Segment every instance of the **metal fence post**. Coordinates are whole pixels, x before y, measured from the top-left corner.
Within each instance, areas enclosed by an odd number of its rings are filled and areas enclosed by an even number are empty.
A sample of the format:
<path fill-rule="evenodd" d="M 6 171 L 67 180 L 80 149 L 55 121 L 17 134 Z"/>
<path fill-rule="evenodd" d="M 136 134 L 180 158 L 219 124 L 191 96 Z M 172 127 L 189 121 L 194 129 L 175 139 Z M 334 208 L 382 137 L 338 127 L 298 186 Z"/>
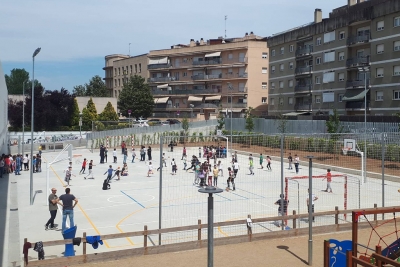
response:
<path fill-rule="evenodd" d="M 385 171 L 384 173 L 385 167 L 385 137 L 384 139 L 385 133 L 382 133 L 381 136 L 381 145 L 382 163 L 381 169 L 382 171 L 382 207 L 385 207 Z M 385 215 L 383 212 L 382 216 L 382 220 L 384 220 Z"/>
<path fill-rule="evenodd" d="M 159 230 L 163 229 L 162 228 L 162 182 L 163 164 L 163 160 L 162 162 L 163 154 L 163 141 L 164 136 L 162 135 L 160 135 L 160 153 L 159 160 L 160 164 L 159 168 Z M 159 245 L 161 245 L 161 233 L 159 233 Z"/>

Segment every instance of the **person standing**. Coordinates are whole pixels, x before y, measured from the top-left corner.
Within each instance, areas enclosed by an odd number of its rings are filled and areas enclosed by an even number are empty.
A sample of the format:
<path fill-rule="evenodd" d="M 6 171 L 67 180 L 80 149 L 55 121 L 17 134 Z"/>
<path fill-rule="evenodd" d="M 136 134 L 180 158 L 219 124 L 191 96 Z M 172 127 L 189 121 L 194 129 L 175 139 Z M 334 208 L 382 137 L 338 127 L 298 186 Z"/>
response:
<path fill-rule="evenodd" d="M 289 153 L 288 160 L 289 164 L 289 168 L 287 169 L 292 170 L 293 158 L 291 154 L 292 153 Z"/>
<path fill-rule="evenodd" d="M 150 146 L 148 146 L 147 153 L 149 162 L 150 161 L 152 160 L 152 150 Z"/>
<path fill-rule="evenodd" d="M 127 156 L 128 158 L 127 149 L 124 150 L 123 159 L 123 164 L 126 164 Z"/>
<path fill-rule="evenodd" d="M 72 166 L 69 166 L 67 170 L 64 172 L 66 173 L 65 178 L 65 183 L 66 181 L 68 186 L 69 186 L 69 182 L 71 179 L 71 175 L 75 177 L 77 177 L 73 174 L 72 173 Z"/>
<path fill-rule="evenodd" d="M 140 152 L 141 160 L 139 161 L 145 161 L 145 155 L 144 146 L 141 146 Z"/>
<path fill-rule="evenodd" d="M 117 167 L 117 169 L 113 171 L 115 171 L 115 172 L 113 176 L 112 176 L 110 180 L 112 180 L 116 175 L 117 177 L 117 179 L 119 182 L 121 173 L 120 167 Z M 124 152 L 125 154 L 125 151 Z"/>
<path fill-rule="evenodd" d="M 74 214 L 73 210 L 78 202 L 78 200 L 74 195 L 70 194 L 70 188 L 66 188 L 65 190 L 65 194 L 61 195 L 59 198 L 58 204 L 62 205 L 63 207 L 63 216 L 62 227 L 62 231 L 63 233 L 66 229 L 66 221 L 68 215 L 70 222 L 70 227 L 74 227 L 75 226 L 74 221 Z M 62 203 L 59 202 L 62 201 Z"/>
<path fill-rule="evenodd" d="M 92 169 L 94 165 L 95 166 L 93 163 L 93 160 L 90 160 L 88 169 L 89 171 L 89 172 L 88 176 L 84 177 L 84 179 L 90 179 L 88 178 L 94 179 L 93 173 Z"/>
<path fill-rule="evenodd" d="M 175 161 L 174 158 L 173 158 L 171 162 L 172 169 L 172 173 L 170 174 L 175 175 L 177 174 L 177 166 Z"/>
<path fill-rule="evenodd" d="M 238 163 L 236 159 L 235 162 L 233 164 L 233 171 L 234 175 L 232 176 L 236 177 L 239 169 L 240 169 L 239 163 Z"/>
<path fill-rule="evenodd" d="M 117 163 L 117 153 L 116 148 L 114 148 L 113 153 L 113 157 L 114 163 Z"/>
<path fill-rule="evenodd" d="M 199 159 L 201 159 L 202 152 L 202 148 L 200 146 L 198 150 L 199 152 L 198 151 L 199 155 Z"/>
<path fill-rule="evenodd" d="M 323 180 L 327 179 L 327 187 L 325 191 L 326 192 L 332 193 L 331 183 L 332 179 L 332 177 L 331 170 L 329 169 L 327 169 L 326 179 L 325 177 Z"/>
<path fill-rule="evenodd" d="M 28 161 L 28 154 L 25 154 L 25 156 L 23 158 L 24 171 L 25 171 L 29 170 Z"/>
<path fill-rule="evenodd" d="M 21 159 L 20 155 L 18 154 L 15 161 L 16 161 L 15 175 L 20 175 L 21 165 L 22 160 Z"/>
<path fill-rule="evenodd" d="M 184 156 L 186 159 L 186 147 L 183 147 L 182 158 L 181 160 L 183 160 Z"/>
<path fill-rule="evenodd" d="M 40 146 L 38 148 L 39 152 L 40 157 L 42 153 L 42 145 L 38 145 Z"/>
<path fill-rule="evenodd" d="M 213 174 L 214 177 L 213 184 L 214 187 L 217 187 L 217 183 L 219 174 L 219 168 L 218 170 L 217 165 L 214 165 Z M 212 185 L 210 179 L 208 182 L 209 187 L 210 186 Z"/>
<path fill-rule="evenodd" d="M 57 195 L 56 196 L 57 190 L 58 189 L 53 188 L 51 189 L 52 193 L 49 195 L 48 200 L 50 214 L 50 218 L 45 225 L 45 230 L 57 230 L 57 227 L 55 227 L 54 222 L 55 219 L 57 214 L 58 206 L 57 206 L 59 199 Z"/>
<path fill-rule="evenodd" d="M 184 168 L 182 169 L 186 171 L 187 165 L 187 161 L 186 157 L 187 156 L 183 157 L 182 161 L 183 161 Z"/>
<path fill-rule="evenodd" d="M 84 174 L 85 173 L 87 161 L 86 162 L 86 158 L 85 157 L 82 163 L 82 167 L 79 173 L 80 175 L 81 173 Z"/>
<path fill-rule="evenodd" d="M 100 147 L 100 164 L 103 164 L 104 162 L 105 152 L 105 148 L 102 144 Z"/>
<path fill-rule="evenodd" d="M 299 172 L 299 161 L 300 161 L 298 156 L 297 155 L 296 153 L 295 155 L 294 162 L 296 173 L 297 175 Z"/>
<path fill-rule="evenodd" d="M 287 215 L 287 210 L 289 202 L 289 200 L 285 199 L 285 198 L 284 194 L 281 194 L 279 199 L 273 204 L 278 205 L 279 205 L 278 210 L 278 216 L 283 216 Z M 283 226 L 282 225 L 282 220 L 279 220 L 273 223 L 279 227 Z M 283 208 L 282 206 L 283 203 Z M 286 225 L 286 220 L 285 223 Z"/>
<path fill-rule="evenodd" d="M 147 165 L 148 168 L 147 177 L 150 177 L 150 174 L 154 174 L 153 171 L 153 166 L 151 160 Z"/>
<path fill-rule="evenodd" d="M 134 148 L 132 148 L 132 159 L 131 163 L 134 163 L 135 157 L 136 157 L 136 153 Z"/>
<path fill-rule="evenodd" d="M 104 157 L 105 163 L 107 163 L 108 153 L 108 147 L 105 147 L 104 150 Z"/>
<path fill-rule="evenodd" d="M 250 154 L 249 159 L 249 165 L 250 175 L 254 175 L 254 170 L 253 172 L 254 168 L 254 164 L 252 154 Z"/>
<path fill-rule="evenodd" d="M 260 154 L 259 161 L 261 169 L 263 169 L 263 156 L 264 155 Z"/>
<path fill-rule="evenodd" d="M 223 165 L 221 161 L 218 161 L 218 169 L 220 174 L 221 172 L 221 177 L 223 177 Z"/>
<path fill-rule="evenodd" d="M 272 171 L 271 164 L 271 160 L 270 156 L 267 156 L 267 169 L 271 171 Z"/>
<path fill-rule="evenodd" d="M 315 194 L 312 194 L 311 196 L 312 212 L 313 214 L 314 212 L 314 202 L 319 199 L 318 198 Z M 307 195 L 307 207 L 308 213 L 310 213 L 309 206 L 309 195 Z M 314 223 L 315 221 L 315 217 L 313 215 L 312 219 Z M 309 193 L 309 188 L 308 191 Z"/>
<path fill-rule="evenodd" d="M 122 141 L 121 146 L 122 153 L 120 154 L 124 154 L 126 147 L 125 141 Z"/>
<path fill-rule="evenodd" d="M 4 159 L 4 153 L 0 158 L 0 178 L 3 178 L 5 164 Z"/>

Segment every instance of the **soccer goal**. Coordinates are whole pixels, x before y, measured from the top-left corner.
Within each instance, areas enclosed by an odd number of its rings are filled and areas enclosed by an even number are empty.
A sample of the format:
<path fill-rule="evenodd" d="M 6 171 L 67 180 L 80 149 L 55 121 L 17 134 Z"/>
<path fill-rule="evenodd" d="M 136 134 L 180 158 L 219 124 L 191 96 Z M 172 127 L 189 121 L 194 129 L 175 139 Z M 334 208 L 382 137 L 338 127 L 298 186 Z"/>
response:
<path fill-rule="evenodd" d="M 360 208 L 360 179 L 344 174 L 332 174 L 332 179 L 331 186 L 333 193 L 326 192 L 327 184 L 326 175 L 312 176 L 313 192 L 319 199 L 315 202 L 315 211 L 328 211 L 334 209 L 336 205 L 343 210 Z M 285 199 L 289 200 L 290 209 L 297 209 L 297 214 L 306 213 L 307 211 L 307 204 L 309 181 L 309 176 L 293 176 L 289 177 L 285 177 Z M 344 214 L 344 218 L 346 221 L 346 214 Z"/>

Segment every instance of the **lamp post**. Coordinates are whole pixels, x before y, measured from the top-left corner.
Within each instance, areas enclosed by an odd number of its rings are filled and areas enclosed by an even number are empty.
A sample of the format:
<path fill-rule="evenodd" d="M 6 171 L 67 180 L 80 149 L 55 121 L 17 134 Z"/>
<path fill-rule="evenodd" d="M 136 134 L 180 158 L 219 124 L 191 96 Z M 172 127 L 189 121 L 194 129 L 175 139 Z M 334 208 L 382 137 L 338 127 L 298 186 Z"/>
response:
<path fill-rule="evenodd" d="M 24 145 L 25 141 L 24 136 L 24 128 L 25 122 L 24 117 L 25 101 L 25 83 L 29 80 L 25 80 L 23 83 L 23 115 L 22 113 L 23 117 L 22 128 L 23 132 L 22 137 L 22 155 L 24 155 Z"/>
<path fill-rule="evenodd" d="M 129 120 L 129 128 L 131 128 L 131 121 L 130 117 L 132 112 L 131 110 L 128 110 Z"/>
<path fill-rule="evenodd" d="M 193 111 L 194 105 L 192 104 L 189 105 L 191 109 L 191 121 L 193 121 Z"/>
<path fill-rule="evenodd" d="M 31 102 L 32 100 L 31 109 L 31 156 L 29 164 L 31 165 L 30 168 L 30 205 L 33 205 L 33 168 L 32 164 L 33 160 L 33 141 L 34 121 L 34 73 L 34 62 L 35 58 L 39 53 L 41 50 L 41 48 L 39 46 L 34 52 L 32 56 L 33 65 L 32 78 L 32 88 L 31 93 L 32 97 Z"/>
<path fill-rule="evenodd" d="M 364 73 L 364 155 L 363 159 L 364 163 L 364 171 L 363 169 L 364 183 L 368 182 L 367 181 L 367 133 L 367 73 L 368 73 L 370 69 L 369 64 L 369 57 L 367 57 L 368 64 L 367 66 L 359 67 L 358 70 L 360 73 Z"/>
<path fill-rule="evenodd" d="M 208 251 L 207 266 L 209 267 L 213 267 L 213 237 L 214 232 L 213 221 L 213 211 L 214 207 L 213 202 L 213 194 L 216 193 L 220 193 L 224 191 L 222 189 L 211 186 L 207 186 L 207 187 L 198 189 L 198 192 L 203 193 L 207 193 L 209 194 L 208 201 L 208 228 L 207 232 L 208 236 L 207 242 L 208 246 Z"/>
<path fill-rule="evenodd" d="M 232 110 L 233 94 L 233 88 L 231 83 L 229 81 L 228 83 L 227 82 L 228 86 L 228 87 L 230 91 L 230 97 L 231 101 L 230 105 L 231 107 L 230 114 L 231 112 L 230 121 L 230 133 L 231 139 L 230 137 L 231 141 L 231 153 L 233 153 L 232 148 L 233 148 L 232 131 Z"/>
<path fill-rule="evenodd" d="M 82 125 L 82 112 L 80 112 L 79 115 L 79 120 L 80 134 L 80 138 L 82 139 L 81 129 Z"/>

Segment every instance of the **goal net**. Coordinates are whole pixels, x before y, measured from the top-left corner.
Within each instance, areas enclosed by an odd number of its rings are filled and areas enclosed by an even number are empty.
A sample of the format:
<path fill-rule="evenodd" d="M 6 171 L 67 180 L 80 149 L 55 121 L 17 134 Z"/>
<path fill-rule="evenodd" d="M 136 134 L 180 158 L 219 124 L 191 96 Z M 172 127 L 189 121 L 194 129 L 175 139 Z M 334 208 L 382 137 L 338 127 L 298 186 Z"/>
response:
<path fill-rule="evenodd" d="M 355 177 L 349 176 L 346 174 L 332 174 L 332 179 L 331 183 L 332 193 L 327 192 L 327 184 L 326 175 L 312 176 L 312 193 L 319 198 L 314 204 L 315 212 L 333 210 L 337 206 L 340 210 L 355 209 L 360 207 L 360 180 Z M 289 206 L 288 211 L 296 210 L 297 214 L 308 213 L 307 201 L 309 184 L 309 176 L 293 176 L 291 177 L 285 177 L 285 199 L 289 200 Z M 344 219 L 346 220 L 346 215 L 344 215 Z"/>

